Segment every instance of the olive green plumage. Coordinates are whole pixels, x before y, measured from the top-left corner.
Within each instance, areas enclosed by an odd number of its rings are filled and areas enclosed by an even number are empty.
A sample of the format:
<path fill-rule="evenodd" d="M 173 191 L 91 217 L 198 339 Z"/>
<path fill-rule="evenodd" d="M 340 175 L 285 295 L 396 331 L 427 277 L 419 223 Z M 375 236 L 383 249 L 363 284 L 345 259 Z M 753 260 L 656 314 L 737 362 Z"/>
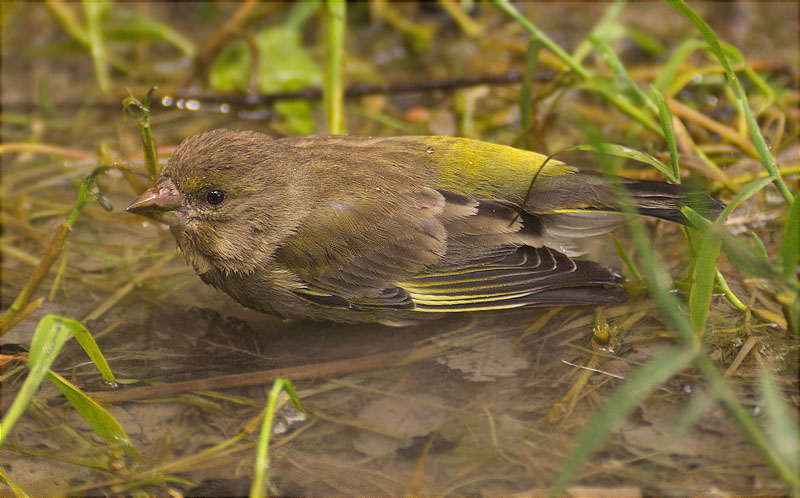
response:
<path fill-rule="evenodd" d="M 275 139 L 259 133 L 217 130 L 186 138 L 169 161 L 160 180 L 127 209 L 168 223 L 182 251 L 204 282 L 223 290 L 248 308 L 288 317 L 401 325 L 447 312 L 572 304 L 589 305 L 622 301 L 626 296 L 617 273 L 595 263 L 574 258 L 580 251 L 580 240 L 612 229 L 619 221 L 618 204 L 603 175 L 582 171 L 535 153 L 462 138 L 436 137 L 400 137 L 384 138 L 316 136 Z M 712 216 L 720 210 L 721 203 L 671 184 L 620 179 L 642 214 L 685 223 L 679 207 L 688 203 Z"/>

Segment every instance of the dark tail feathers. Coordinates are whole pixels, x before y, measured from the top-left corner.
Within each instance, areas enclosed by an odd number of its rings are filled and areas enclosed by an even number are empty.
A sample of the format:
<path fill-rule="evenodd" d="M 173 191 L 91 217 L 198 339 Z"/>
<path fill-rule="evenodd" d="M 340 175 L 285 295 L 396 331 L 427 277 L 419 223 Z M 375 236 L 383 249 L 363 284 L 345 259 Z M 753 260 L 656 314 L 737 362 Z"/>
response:
<path fill-rule="evenodd" d="M 708 196 L 700 189 L 689 186 L 652 181 L 636 180 L 627 180 L 622 183 L 627 189 L 635 204 L 638 211 L 642 214 L 686 225 L 691 224 L 681 211 L 682 206 L 688 206 L 706 218 L 715 219 L 725 207 L 724 203 Z"/>

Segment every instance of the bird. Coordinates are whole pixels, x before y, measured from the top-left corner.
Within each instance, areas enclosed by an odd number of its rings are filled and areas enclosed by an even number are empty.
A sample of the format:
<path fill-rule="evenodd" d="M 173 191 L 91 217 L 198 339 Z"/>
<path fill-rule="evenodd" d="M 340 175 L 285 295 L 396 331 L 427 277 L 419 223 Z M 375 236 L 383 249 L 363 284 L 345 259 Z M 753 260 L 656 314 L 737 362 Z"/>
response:
<path fill-rule="evenodd" d="M 612 177 L 575 167 L 535 152 L 466 138 L 434 136 L 367 137 L 318 135 L 275 138 L 259 132 L 218 129 L 185 137 L 163 169 L 160 178 L 128 207 L 127 211 L 167 223 L 185 258 L 204 282 L 223 291 L 246 307 L 285 318 L 405 326 L 452 313 L 566 305 L 598 306 L 621 302 L 628 298 L 619 272 L 581 257 L 581 241 L 606 233 L 621 224 L 621 206 L 614 185 L 624 187 L 639 214 L 688 225 L 680 209 L 687 204 L 713 219 L 725 205 L 695 189 L 669 183 Z"/>

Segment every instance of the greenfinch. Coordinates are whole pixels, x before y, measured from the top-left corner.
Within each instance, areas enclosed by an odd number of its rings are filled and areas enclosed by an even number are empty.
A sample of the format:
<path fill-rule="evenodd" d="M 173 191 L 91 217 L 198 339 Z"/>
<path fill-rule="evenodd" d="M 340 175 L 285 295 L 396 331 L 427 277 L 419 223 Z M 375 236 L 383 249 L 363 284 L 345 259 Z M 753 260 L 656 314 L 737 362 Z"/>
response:
<path fill-rule="evenodd" d="M 580 240 L 607 232 L 620 223 L 620 205 L 607 177 L 595 172 L 583 171 L 540 154 L 464 138 L 429 136 L 390 137 L 310 136 L 275 139 L 262 133 L 219 129 L 186 138 L 171 157 L 159 180 L 126 209 L 168 224 L 182 252 L 203 281 L 225 292 L 246 307 L 283 317 L 344 322 L 372 322 L 400 326 L 454 312 L 562 305 L 598 305 L 619 302 L 627 298 L 622 279 L 614 270 L 580 258 Z M 723 203 L 678 185 L 618 178 L 640 214 L 686 224 L 680 209 L 685 204 L 714 217 Z"/>

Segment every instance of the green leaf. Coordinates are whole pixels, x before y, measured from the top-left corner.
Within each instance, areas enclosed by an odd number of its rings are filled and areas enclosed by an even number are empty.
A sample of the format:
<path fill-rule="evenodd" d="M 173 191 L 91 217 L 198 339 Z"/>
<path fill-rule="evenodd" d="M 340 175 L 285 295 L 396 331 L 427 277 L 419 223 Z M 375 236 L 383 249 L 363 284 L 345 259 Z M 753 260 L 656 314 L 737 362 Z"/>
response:
<path fill-rule="evenodd" d="M 614 2 L 609 4 L 602 17 L 597 24 L 592 27 L 590 34 L 602 40 L 611 41 L 622 38 L 627 32 L 626 26 L 620 23 L 619 19 L 626 6 L 625 2 Z M 591 51 L 591 45 L 588 40 L 583 39 L 573 52 L 572 56 L 577 62 L 581 62 Z"/>
<path fill-rule="evenodd" d="M 259 51 L 259 89 L 264 93 L 297 90 L 310 86 L 318 86 L 322 84 L 322 74 L 319 68 L 301 42 L 301 33 L 297 30 L 279 27 L 264 29 L 257 34 L 255 38 Z"/>
<path fill-rule="evenodd" d="M 2 427 L 0 434 L 0 446 L 23 413 L 48 372 L 48 370 L 59 353 L 64 344 L 69 337 L 69 329 L 63 322 L 64 318 L 50 313 L 40 320 L 33 337 L 28 357 L 29 373 L 11 405 L 3 418 Z"/>
<path fill-rule="evenodd" d="M 86 328 L 79 321 L 66 318 L 62 318 L 64 324 L 79 343 L 98 369 L 105 380 L 111 382 L 115 381 L 113 373 L 94 339 Z"/>
<path fill-rule="evenodd" d="M 249 82 L 252 63 L 251 55 L 244 42 L 240 42 L 229 46 L 222 50 L 214 61 L 209 71 L 209 82 L 210 86 L 217 90 L 229 92 L 246 92 L 249 88 Z"/>
<path fill-rule="evenodd" d="M 798 259 L 800 256 L 800 207 L 798 201 L 800 194 L 795 197 L 792 206 L 789 211 L 787 218 L 782 242 L 779 251 L 779 259 L 784 280 L 788 281 L 796 278 L 798 263 Z"/>
<path fill-rule="evenodd" d="M 109 444 L 120 445 L 129 455 L 137 457 L 139 456 L 122 427 L 110 413 L 71 383 L 55 372 L 48 372 L 47 378 L 58 387 L 80 415 L 87 421 L 97 435 Z"/>
<path fill-rule="evenodd" d="M 772 177 L 766 177 L 751 182 L 745 185 L 728 203 L 719 216 L 720 218 L 725 219 L 729 216 L 732 211 L 736 209 L 739 205 L 750 197 L 754 195 L 771 183 L 772 183 L 773 179 Z"/>
<path fill-rule="evenodd" d="M 739 100 L 746 119 L 752 140 L 763 166 L 768 171 L 780 193 L 788 204 L 792 204 L 793 198 L 785 182 L 779 173 L 775 159 L 772 155 L 749 105 L 747 95 L 744 89 L 733 70 L 728 60 L 727 50 L 726 50 L 706 21 L 701 18 L 695 11 L 682 0 L 668 0 L 672 6 L 694 24 L 703 35 L 707 42 L 711 51 L 717 58 L 723 67 L 726 77 L 733 87 Z"/>
<path fill-rule="evenodd" d="M 762 255 L 762 249 L 754 249 L 735 237 L 723 232 L 718 234 L 722 240 L 722 250 L 730 259 L 735 265 L 752 277 L 773 280 L 778 277 L 778 273 Z M 705 229 L 710 229 L 711 222 L 690 208 L 685 206 L 681 210 L 682 214 L 687 218 L 692 226 L 700 230 Z"/>
<path fill-rule="evenodd" d="M 603 406 L 586 425 L 571 448 L 550 489 L 549 495 L 563 495 L 565 489 L 592 454 L 598 450 L 601 446 L 622 423 L 629 414 L 656 389 L 685 367 L 694 358 L 694 354 L 690 349 L 671 347 L 649 360 L 634 372 L 630 376 L 607 400 Z"/>
<path fill-rule="evenodd" d="M 693 276 L 689 299 L 689 307 L 691 320 L 697 337 L 701 337 L 704 333 L 707 320 L 717 272 L 717 261 L 722 244 L 721 238 L 717 233 L 717 224 L 712 224 L 710 229 L 704 233 L 697 254 L 693 270 Z"/>
<path fill-rule="evenodd" d="M 668 147 L 672 169 L 673 177 L 676 181 L 676 183 L 680 183 L 680 173 L 678 157 L 677 145 L 672 116 L 671 112 L 663 96 L 655 86 L 651 86 L 651 92 L 657 107 L 662 128 L 664 131 L 664 137 Z"/>
<path fill-rule="evenodd" d="M 765 414 L 767 418 L 766 435 L 775 451 L 789 469 L 797 469 L 799 461 L 798 430 L 798 424 L 792 410 L 783 398 L 773 376 L 770 371 L 762 366 L 760 377 L 761 390 Z"/>
<path fill-rule="evenodd" d="M 769 264 L 769 258 L 764 243 L 756 233 L 757 232 L 751 232 L 751 237 L 753 241 L 754 248 L 753 250 L 755 254 L 759 257 L 764 264 Z"/>
<path fill-rule="evenodd" d="M 523 78 L 519 104 L 520 108 L 520 118 L 523 135 L 522 144 L 524 149 L 529 150 L 533 147 L 532 138 L 530 133 L 533 120 L 533 82 L 532 80 L 538 58 L 539 49 L 542 47 L 541 43 L 531 38 L 528 44 L 525 62 L 525 72 Z"/>
<path fill-rule="evenodd" d="M 611 235 L 616 251 L 619 256 L 629 269 L 637 280 L 642 280 L 642 276 L 629 254 L 619 241 L 615 236 Z"/>
<path fill-rule="evenodd" d="M 666 52 L 666 47 L 658 38 L 646 30 L 638 29 L 632 27 L 626 26 L 626 33 L 634 43 L 638 47 L 649 54 L 660 57 Z"/>
<path fill-rule="evenodd" d="M 602 143 L 602 150 L 596 146 L 583 144 L 573 146 L 562 150 L 562 152 L 576 150 L 590 151 L 600 154 L 606 154 L 633 160 L 651 165 L 661 172 L 673 183 L 679 183 L 679 181 L 674 175 L 670 168 L 652 156 L 643 152 L 622 145 L 607 143 Z"/>
<path fill-rule="evenodd" d="M 163 41 L 175 46 L 185 57 L 194 57 L 196 50 L 194 43 L 170 26 L 152 19 L 143 17 L 138 16 L 127 16 L 123 24 L 105 29 L 104 34 L 108 39 L 117 41 L 132 42 L 143 40 L 150 41 Z"/>
<path fill-rule="evenodd" d="M 272 425 L 277 405 L 278 397 L 281 391 L 285 389 L 296 409 L 303 410 L 293 385 L 289 379 L 283 378 L 277 378 L 267 398 L 267 403 L 264 410 L 264 415 L 256 450 L 254 477 L 251 484 L 250 497 L 259 497 L 266 496 L 268 485 L 268 472 L 270 463 L 269 452 L 269 441 L 272 431 Z"/>
<path fill-rule="evenodd" d="M 595 50 L 616 77 L 624 93 L 628 96 L 631 101 L 640 106 L 645 106 L 655 113 L 656 107 L 650 99 L 632 79 L 625 68 L 622 62 L 608 43 L 604 40 L 600 39 L 595 36 L 590 34 L 587 38 Z"/>
<path fill-rule="evenodd" d="M 88 35 L 89 49 L 93 61 L 99 88 L 103 94 L 111 90 L 111 80 L 109 64 L 109 58 L 102 30 L 102 24 L 110 11 L 112 5 L 111 1 L 87 0 L 83 0 L 81 3 L 86 21 L 86 32 Z"/>
<path fill-rule="evenodd" d="M 662 67 L 659 73 L 655 79 L 652 86 L 656 88 L 661 94 L 665 94 L 680 69 L 683 63 L 694 51 L 704 48 L 708 46 L 705 42 L 694 39 L 689 39 L 684 41 L 675 49 L 670 57 Z"/>
<path fill-rule="evenodd" d="M 328 0 L 325 11 L 327 15 L 327 29 L 326 44 L 327 48 L 323 94 L 323 102 L 328 122 L 328 133 L 335 135 L 345 134 L 344 109 L 344 84 L 343 80 L 344 62 L 344 48 L 346 25 L 346 2 L 342 0 Z M 311 129 L 313 132 L 313 122 L 311 122 Z"/>
<path fill-rule="evenodd" d="M 306 101 L 293 101 L 287 100 L 274 103 L 274 109 L 284 118 L 284 122 L 287 127 L 292 132 L 299 135 L 306 135 L 314 133 L 314 125 L 310 103 Z"/>
<path fill-rule="evenodd" d="M 265 29 L 256 34 L 255 39 L 259 54 L 257 81 L 259 91 L 263 93 L 274 93 L 300 90 L 322 84 L 322 73 L 301 42 L 301 32 L 295 27 L 282 26 Z M 212 65 L 209 75 L 210 86 L 223 91 L 247 91 L 251 88 L 252 55 L 244 43 L 238 43 L 221 52 Z M 314 123 L 310 104 L 306 101 L 278 101 L 273 108 L 285 119 L 285 124 L 294 134 L 309 134 L 314 132 Z M 302 9 L 304 15 L 314 10 Z"/>

